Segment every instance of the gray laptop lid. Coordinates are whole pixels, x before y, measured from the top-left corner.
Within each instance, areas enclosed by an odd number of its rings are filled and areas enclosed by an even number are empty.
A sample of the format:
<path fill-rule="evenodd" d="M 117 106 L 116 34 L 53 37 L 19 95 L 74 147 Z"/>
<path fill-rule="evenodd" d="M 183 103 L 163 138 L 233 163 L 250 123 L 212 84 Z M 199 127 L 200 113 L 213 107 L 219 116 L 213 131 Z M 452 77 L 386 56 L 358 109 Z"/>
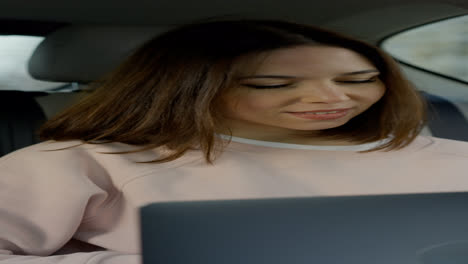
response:
<path fill-rule="evenodd" d="M 143 259 L 144 264 L 403 264 L 468 264 L 468 192 L 440 193 L 321 197 L 282 198 L 175 202 L 153 203 L 141 208 L 141 216 Z"/>

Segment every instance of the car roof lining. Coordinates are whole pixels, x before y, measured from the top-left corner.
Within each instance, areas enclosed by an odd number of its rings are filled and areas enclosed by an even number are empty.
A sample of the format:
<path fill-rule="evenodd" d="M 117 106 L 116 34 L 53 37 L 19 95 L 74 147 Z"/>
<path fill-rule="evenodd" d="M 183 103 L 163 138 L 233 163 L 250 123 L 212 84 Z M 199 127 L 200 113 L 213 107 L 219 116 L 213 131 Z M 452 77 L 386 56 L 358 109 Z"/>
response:
<path fill-rule="evenodd" d="M 133 50 L 147 39 L 151 32 L 164 31 L 185 21 L 192 21 L 197 18 L 204 18 L 216 16 L 227 6 L 231 10 L 227 14 L 243 13 L 232 17 L 289 19 L 297 22 L 320 26 L 350 35 L 373 44 L 396 32 L 430 22 L 468 13 L 468 3 L 454 0 L 389 0 L 332 0 L 316 2 L 299 0 L 291 0 L 286 4 L 279 0 L 269 1 L 267 5 L 261 0 L 236 0 L 235 7 L 225 3 L 221 7 L 217 0 L 191 1 L 173 0 L 169 2 L 136 0 L 132 1 L 133 7 L 120 8 L 125 1 L 115 0 L 111 2 L 83 0 L 73 4 L 52 0 L 44 0 L 40 2 L 40 8 L 34 8 L 34 2 L 27 8 L 18 8 L 19 0 L 3 0 L 0 18 L 6 21 L 9 17 L 16 18 L 8 23 L 0 23 L 0 33 L 11 32 L 26 33 L 29 25 L 36 30 L 32 33 L 37 35 L 41 33 L 48 36 L 32 55 L 29 67 L 30 75 L 39 80 L 50 81 L 87 83 L 108 72 Z M 112 50 L 108 44 L 120 42 L 118 50 Z M 245 11 L 260 6 L 258 14 Z M 102 59 L 98 64 L 94 61 L 97 53 Z M 188 10 L 195 3 L 198 7 L 210 7 Z M 377 19 L 380 23 L 368 23 Z M 167 12 L 172 8 L 178 12 Z M 311 8 L 303 8 L 309 4 Z M 106 4 L 111 7 L 106 9 Z M 18 20 L 22 18 L 30 20 Z"/>
<path fill-rule="evenodd" d="M 75 2 L 70 2 L 59 0 L 44 0 L 38 1 L 16 0 L 2 0 L 2 7 L 0 11 L 0 18 L 7 19 L 17 19 L 82 24 L 150 26 L 167 26 L 187 23 L 198 19 L 222 15 L 245 15 L 257 18 L 276 18 L 293 19 L 301 22 L 319 25 L 327 24 L 340 19 L 362 13 L 394 6 L 411 5 L 416 5 L 420 8 L 417 13 L 401 14 L 396 18 L 406 20 L 407 17 L 419 16 L 425 13 L 432 4 L 451 6 L 467 12 L 468 8 L 468 1 L 464 0 L 340 0 L 315 1 L 293 0 L 286 1 L 280 0 L 238 0 L 234 1 L 204 0 L 195 1 L 189 0 L 162 0 L 158 1 L 138 0 L 133 0 L 130 6 L 128 1 L 120 0 L 83 0 Z"/>

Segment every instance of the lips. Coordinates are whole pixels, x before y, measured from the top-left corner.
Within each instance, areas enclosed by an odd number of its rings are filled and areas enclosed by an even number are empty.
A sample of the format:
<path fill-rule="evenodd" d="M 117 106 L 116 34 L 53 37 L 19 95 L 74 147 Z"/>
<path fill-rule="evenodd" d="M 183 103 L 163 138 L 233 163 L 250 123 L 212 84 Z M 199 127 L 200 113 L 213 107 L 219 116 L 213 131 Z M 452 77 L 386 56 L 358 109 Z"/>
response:
<path fill-rule="evenodd" d="M 345 111 L 350 109 L 352 108 L 343 108 L 339 109 L 335 109 L 319 110 L 306 111 L 296 112 L 287 112 L 290 113 L 309 113 L 320 112 L 324 112 L 341 111 Z"/>
<path fill-rule="evenodd" d="M 325 112 L 323 113 L 319 113 L 316 111 L 311 113 L 309 112 L 297 112 L 287 113 L 289 114 L 302 119 L 319 120 L 330 120 L 339 119 L 349 115 L 348 114 L 351 112 L 351 109 L 347 110 L 337 111 L 330 113 Z"/>

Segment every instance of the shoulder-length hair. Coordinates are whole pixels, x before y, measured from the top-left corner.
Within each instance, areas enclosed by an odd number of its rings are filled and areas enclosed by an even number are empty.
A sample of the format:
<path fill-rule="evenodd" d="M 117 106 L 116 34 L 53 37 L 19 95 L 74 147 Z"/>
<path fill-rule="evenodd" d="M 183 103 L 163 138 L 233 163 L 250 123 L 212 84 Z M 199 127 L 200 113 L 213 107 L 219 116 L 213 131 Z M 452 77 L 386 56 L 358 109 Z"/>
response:
<path fill-rule="evenodd" d="M 108 153 L 113 154 L 133 153 L 163 146 L 173 152 L 161 158 L 141 163 L 162 163 L 177 159 L 196 146 L 203 151 L 206 162 L 212 165 L 214 160 L 212 156 L 224 142 L 214 134 L 223 121 L 220 110 L 223 106 L 220 97 L 237 83 L 236 75 L 245 63 L 270 51 L 304 45 L 326 45 L 343 47 L 354 51 L 368 58 L 381 73 L 380 77 L 387 88 L 383 97 L 368 109 L 342 126 L 320 131 L 318 136 L 327 139 L 343 139 L 362 144 L 392 137 L 387 143 L 361 153 L 380 150 L 389 151 L 403 148 L 414 140 L 427 122 L 426 101 L 402 74 L 397 63 L 386 53 L 379 48 L 348 36 L 313 26 L 282 20 L 234 19 L 217 19 L 190 23 L 171 30 L 147 42 L 112 72 L 93 84 L 96 88 L 93 92 L 45 123 L 39 130 L 40 139 L 57 141 L 78 140 L 90 144 L 118 142 L 144 147 L 135 151 Z"/>

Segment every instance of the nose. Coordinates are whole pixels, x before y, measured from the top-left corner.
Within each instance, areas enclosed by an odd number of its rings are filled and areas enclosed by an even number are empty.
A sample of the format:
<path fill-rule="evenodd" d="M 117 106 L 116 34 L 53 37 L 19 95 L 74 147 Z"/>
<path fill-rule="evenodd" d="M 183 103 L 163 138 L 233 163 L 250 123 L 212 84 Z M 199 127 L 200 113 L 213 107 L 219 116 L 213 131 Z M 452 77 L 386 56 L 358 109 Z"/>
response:
<path fill-rule="evenodd" d="M 301 97 L 301 102 L 306 103 L 334 103 L 346 101 L 350 99 L 346 92 L 342 87 L 338 87 L 331 84 L 316 84 L 303 90 Z"/>

